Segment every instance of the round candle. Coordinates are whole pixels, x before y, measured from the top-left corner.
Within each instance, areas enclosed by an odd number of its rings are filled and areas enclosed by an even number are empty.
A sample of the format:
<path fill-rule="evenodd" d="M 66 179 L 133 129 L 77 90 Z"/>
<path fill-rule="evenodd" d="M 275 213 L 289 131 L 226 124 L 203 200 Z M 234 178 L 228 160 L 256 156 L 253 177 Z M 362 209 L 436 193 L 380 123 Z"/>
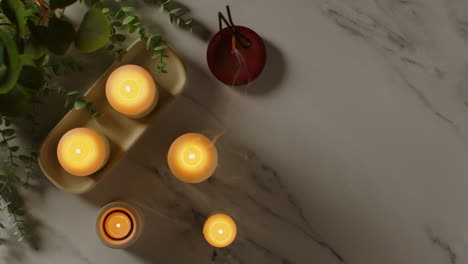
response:
<path fill-rule="evenodd" d="M 235 240 L 237 232 L 237 228 L 235 223 L 233 219 L 229 216 L 224 214 L 217 214 L 210 216 L 204 224 L 203 233 L 206 240 L 212 246 L 220 248 L 225 247 L 231 244 Z"/>
<path fill-rule="evenodd" d="M 76 128 L 69 131 L 63 135 L 58 144 L 57 153 L 58 160 L 64 170 L 73 175 L 80 176 L 87 176 L 94 173 L 103 167 L 106 163 L 109 157 L 109 144 L 106 138 L 99 133 L 89 128 Z"/>
<path fill-rule="evenodd" d="M 216 169 L 218 161 L 218 154 L 213 142 L 203 135 L 196 133 L 188 133 L 177 138 L 170 147 L 167 158 L 169 167 L 173 174 L 182 181 L 189 183 L 198 183 L 203 181 L 210 177 Z"/>
<path fill-rule="evenodd" d="M 106 217 L 104 224 L 104 228 L 106 232 L 111 238 L 116 239 L 121 239 L 129 235 L 131 231 L 132 227 L 132 222 L 129 216 L 122 212 L 118 211 L 110 214 Z"/>
<path fill-rule="evenodd" d="M 231 30 L 227 27 L 216 33 L 212 38 L 209 43 L 207 51 L 207 61 L 210 70 L 215 77 L 222 82 L 228 85 L 238 86 L 247 84 L 257 78 L 263 70 L 266 60 L 266 49 L 262 38 L 254 31 L 249 28 L 241 26 L 235 26 L 237 31 L 252 41 L 252 46 L 245 48 L 237 41 Z"/>
<path fill-rule="evenodd" d="M 142 67 L 135 65 L 124 65 L 114 70 L 110 75 L 106 83 L 106 96 L 111 106 L 117 111 L 125 115 L 136 118 L 144 116 L 153 110 L 156 105 L 158 99 L 158 95 L 155 83 L 150 73 Z"/>
<path fill-rule="evenodd" d="M 98 214 L 96 221 L 96 231 L 101 241 L 106 245 L 112 248 L 124 248 L 129 246 L 135 242 L 141 234 L 143 226 L 143 216 L 138 208 L 128 203 L 118 201 L 120 202 L 113 202 L 103 207 Z"/>

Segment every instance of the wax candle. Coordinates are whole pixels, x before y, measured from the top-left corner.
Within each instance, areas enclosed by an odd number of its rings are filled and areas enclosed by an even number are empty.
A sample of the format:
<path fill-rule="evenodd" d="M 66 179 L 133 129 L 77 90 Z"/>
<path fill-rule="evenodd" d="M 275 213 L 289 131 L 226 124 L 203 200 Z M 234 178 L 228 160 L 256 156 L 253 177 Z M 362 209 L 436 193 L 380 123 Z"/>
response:
<path fill-rule="evenodd" d="M 118 201 L 120 202 L 114 202 L 107 205 L 102 208 L 99 213 L 96 222 L 96 231 L 101 241 L 106 245 L 112 248 L 124 248 L 129 246 L 137 240 L 142 230 L 142 215 L 138 208 L 128 203 Z"/>
<path fill-rule="evenodd" d="M 203 181 L 210 177 L 216 169 L 218 161 L 218 154 L 213 142 L 202 134 L 194 133 L 188 133 L 177 138 L 170 147 L 167 158 L 169 167 L 173 174 L 182 181 L 189 183 L 198 183 Z"/>
<path fill-rule="evenodd" d="M 233 219 L 229 216 L 225 214 L 214 214 L 207 219 L 204 225 L 203 232 L 205 238 L 208 243 L 213 246 L 220 248 L 225 247 L 231 244 L 235 240 L 237 232 L 237 228 L 235 223 Z"/>
<path fill-rule="evenodd" d="M 153 110 L 157 103 L 158 97 L 157 87 L 150 73 L 142 67 L 135 65 L 124 65 L 114 70 L 110 75 L 106 83 L 106 96 L 110 105 L 117 111 L 130 117 L 137 118 L 145 116 Z"/>
<path fill-rule="evenodd" d="M 69 173 L 76 176 L 87 176 L 93 174 L 104 166 L 108 160 L 110 151 L 109 148 L 109 142 L 103 135 L 89 128 L 75 128 L 64 134 L 60 140 L 57 147 L 57 154 L 58 160 L 62 167 Z"/>

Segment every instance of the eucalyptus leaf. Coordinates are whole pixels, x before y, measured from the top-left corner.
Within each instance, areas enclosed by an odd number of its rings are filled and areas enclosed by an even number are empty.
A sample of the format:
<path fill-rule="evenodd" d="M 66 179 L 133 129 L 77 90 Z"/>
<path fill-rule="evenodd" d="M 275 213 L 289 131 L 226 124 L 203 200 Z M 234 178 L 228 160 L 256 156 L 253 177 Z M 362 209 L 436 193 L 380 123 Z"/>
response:
<path fill-rule="evenodd" d="M 109 39 L 111 32 L 111 28 L 110 23 L 106 15 L 103 14 L 102 11 L 96 8 L 91 8 L 86 14 L 81 24 L 79 29 L 75 40 L 75 44 L 78 49 L 83 52 L 92 52 L 97 50 L 101 48 L 106 44 Z"/>
<path fill-rule="evenodd" d="M 169 47 L 165 45 L 161 45 L 154 48 L 155 51 L 160 51 L 165 49 Z"/>
<path fill-rule="evenodd" d="M 10 128 L 9 129 L 5 129 L 1 131 L 2 135 L 5 137 L 9 137 L 14 135 L 15 134 L 15 130 Z"/>
<path fill-rule="evenodd" d="M 78 0 L 50 0 L 50 6 L 52 9 L 63 8 L 67 7 L 67 6 L 71 5 L 77 1 Z"/>
<path fill-rule="evenodd" d="M 31 158 L 25 155 L 19 155 L 19 157 L 20 161 L 24 163 L 25 164 L 29 164 L 29 163 L 31 160 Z"/>
<path fill-rule="evenodd" d="M 87 102 L 81 99 L 79 99 L 75 101 L 74 106 L 74 107 L 76 110 L 80 110 L 86 107 L 87 106 Z"/>
<path fill-rule="evenodd" d="M 128 16 L 123 20 L 122 24 L 123 22 L 123 25 L 126 25 L 130 23 L 136 19 L 136 17 L 134 16 Z"/>
<path fill-rule="evenodd" d="M 12 146 L 14 147 L 10 147 L 10 151 L 15 152 L 17 152 L 19 150 L 19 146 Z"/>
<path fill-rule="evenodd" d="M 131 12 L 136 10 L 136 8 L 132 6 L 124 6 L 126 7 L 122 7 L 122 11 L 127 12 Z"/>

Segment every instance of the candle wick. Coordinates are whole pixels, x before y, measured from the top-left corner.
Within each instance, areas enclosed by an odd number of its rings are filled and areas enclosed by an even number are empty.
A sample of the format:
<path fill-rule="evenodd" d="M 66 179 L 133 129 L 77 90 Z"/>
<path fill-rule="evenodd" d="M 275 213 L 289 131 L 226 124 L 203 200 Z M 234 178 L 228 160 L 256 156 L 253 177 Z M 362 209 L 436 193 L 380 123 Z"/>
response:
<path fill-rule="evenodd" d="M 231 38 L 232 45 L 231 54 L 235 54 L 236 50 L 237 50 L 236 45 L 237 41 L 235 36 L 233 34 L 232 36 L 232 40 Z"/>

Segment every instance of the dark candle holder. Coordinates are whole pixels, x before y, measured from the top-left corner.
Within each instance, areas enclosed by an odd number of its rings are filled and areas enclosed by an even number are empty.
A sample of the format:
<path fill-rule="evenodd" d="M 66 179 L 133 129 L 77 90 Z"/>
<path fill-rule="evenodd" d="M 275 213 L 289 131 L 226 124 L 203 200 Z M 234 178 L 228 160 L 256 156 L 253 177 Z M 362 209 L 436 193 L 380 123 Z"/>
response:
<path fill-rule="evenodd" d="M 259 76 L 263 69 L 266 61 L 266 49 L 262 38 L 255 32 L 249 28 L 235 25 L 233 22 L 229 6 L 226 6 L 228 19 L 220 12 L 218 12 L 219 30 L 210 41 L 207 52 L 207 60 L 210 70 L 216 78 L 227 85 L 238 86 L 247 84 L 254 80 Z M 227 25 L 223 29 L 223 23 Z"/>

